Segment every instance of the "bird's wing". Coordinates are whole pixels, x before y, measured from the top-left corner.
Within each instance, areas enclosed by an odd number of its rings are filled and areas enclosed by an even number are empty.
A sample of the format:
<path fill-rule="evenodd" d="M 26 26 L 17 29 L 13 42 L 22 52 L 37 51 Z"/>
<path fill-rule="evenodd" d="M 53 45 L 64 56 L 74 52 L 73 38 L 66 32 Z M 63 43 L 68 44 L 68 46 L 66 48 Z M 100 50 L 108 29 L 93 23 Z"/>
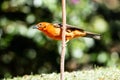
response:
<path fill-rule="evenodd" d="M 67 31 L 71 31 L 78 30 L 84 32 L 84 30 L 76 27 L 77 26 L 74 26 L 66 24 L 66 29 Z M 62 28 L 64 26 L 62 24 L 54 23 L 53 25 L 57 28 Z"/>

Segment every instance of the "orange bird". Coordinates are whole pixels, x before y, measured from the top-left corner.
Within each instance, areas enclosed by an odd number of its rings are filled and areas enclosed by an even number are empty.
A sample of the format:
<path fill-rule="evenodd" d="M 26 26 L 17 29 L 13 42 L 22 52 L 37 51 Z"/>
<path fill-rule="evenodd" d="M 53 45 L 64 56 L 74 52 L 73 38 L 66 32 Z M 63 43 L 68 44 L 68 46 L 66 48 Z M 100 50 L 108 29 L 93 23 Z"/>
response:
<path fill-rule="evenodd" d="M 45 22 L 41 22 L 36 25 L 32 27 L 35 29 L 37 29 L 41 31 L 46 35 L 51 38 L 55 40 L 62 40 L 62 24 L 54 23 L 55 24 L 51 23 Z M 66 40 L 67 42 L 72 39 L 74 38 L 83 37 L 88 37 L 92 38 L 97 39 L 99 40 L 100 38 L 100 34 L 98 34 L 86 31 L 82 29 L 78 28 L 74 27 L 76 26 L 68 25 L 66 23 L 66 32 L 65 37 L 66 35 Z"/>

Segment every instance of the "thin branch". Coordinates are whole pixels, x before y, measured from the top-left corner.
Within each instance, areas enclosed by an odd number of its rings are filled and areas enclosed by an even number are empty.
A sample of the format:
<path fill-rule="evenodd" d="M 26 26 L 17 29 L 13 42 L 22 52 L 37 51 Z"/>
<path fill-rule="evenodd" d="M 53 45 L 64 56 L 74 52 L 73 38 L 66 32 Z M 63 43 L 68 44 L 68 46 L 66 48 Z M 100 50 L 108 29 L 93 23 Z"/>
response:
<path fill-rule="evenodd" d="M 62 35 L 62 46 L 61 59 L 60 72 L 61 70 L 60 76 L 60 80 L 64 80 L 64 70 L 65 58 L 66 44 L 65 42 L 66 38 L 65 40 L 66 27 L 66 0 L 62 0 L 62 22 L 63 20 L 62 24 L 63 22 Z"/>

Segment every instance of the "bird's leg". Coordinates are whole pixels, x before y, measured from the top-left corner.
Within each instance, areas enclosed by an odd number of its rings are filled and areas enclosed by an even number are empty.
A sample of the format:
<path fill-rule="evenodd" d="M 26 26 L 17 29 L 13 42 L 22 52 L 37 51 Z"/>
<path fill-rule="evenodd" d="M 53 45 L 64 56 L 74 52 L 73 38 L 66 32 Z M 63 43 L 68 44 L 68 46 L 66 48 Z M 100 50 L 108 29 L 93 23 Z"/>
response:
<path fill-rule="evenodd" d="M 68 44 L 66 43 L 70 41 L 68 40 L 66 40 L 65 43 Z"/>
<path fill-rule="evenodd" d="M 65 42 L 65 46 L 67 46 L 67 42 L 69 42 L 69 40 L 66 40 Z"/>

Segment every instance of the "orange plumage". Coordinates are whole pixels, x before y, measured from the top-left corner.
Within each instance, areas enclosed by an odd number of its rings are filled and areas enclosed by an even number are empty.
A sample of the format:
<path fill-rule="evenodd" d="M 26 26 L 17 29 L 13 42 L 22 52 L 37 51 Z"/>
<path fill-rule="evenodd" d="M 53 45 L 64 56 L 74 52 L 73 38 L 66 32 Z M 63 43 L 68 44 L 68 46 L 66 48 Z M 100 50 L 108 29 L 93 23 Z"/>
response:
<path fill-rule="evenodd" d="M 62 40 L 62 24 L 54 23 L 54 24 L 46 22 L 41 22 L 37 24 L 37 25 L 32 28 L 37 29 L 41 31 L 46 35 L 51 38 L 57 40 Z M 66 25 L 66 35 L 65 33 L 66 37 L 66 41 L 70 41 L 68 40 L 79 37 L 90 37 L 96 39 L 100 39 L 100 34 L 98 34 L 90 32 L 85 31 L 82 29 L 80 29 L 70 25 Z"/>

